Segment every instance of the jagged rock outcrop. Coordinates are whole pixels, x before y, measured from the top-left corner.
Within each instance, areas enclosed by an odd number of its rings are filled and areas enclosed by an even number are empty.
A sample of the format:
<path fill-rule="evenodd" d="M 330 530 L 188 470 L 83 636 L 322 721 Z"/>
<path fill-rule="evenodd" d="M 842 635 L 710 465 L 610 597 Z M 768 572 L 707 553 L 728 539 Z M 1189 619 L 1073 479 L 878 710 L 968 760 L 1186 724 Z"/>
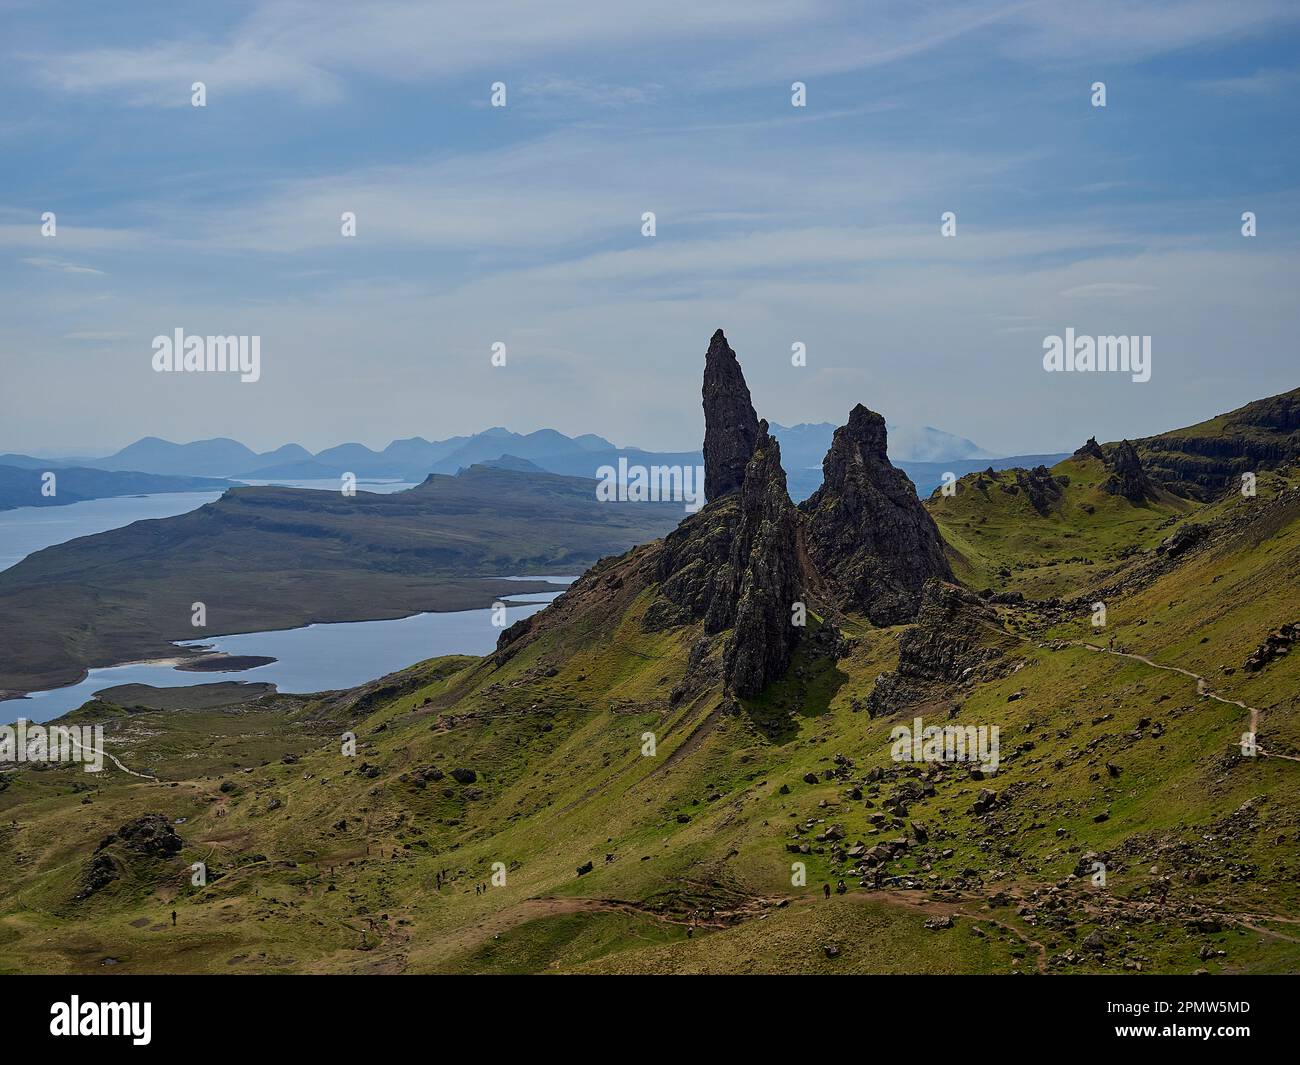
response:
<path fill-rule="evenodd" d="M 739 492 L 704 507 L 665 539 L 654 565 L 660 591 L 643 616 L 642 628 L 654 632 L 700 621 L 707 637 L 732 629 L 722 652 L 722 679 L 727 689 L 741 696 L 755 696 L 767 683 L 784 675 L 803 629 L 791 623 L 793 603 L 801 600 L 803 582 L 798 541 L 800 517 L 788 496 L 778 443 L 762 421 L 758 427 L 758 438 Z"/>
<path fill-rule="evenodd" d="M 646 631 L 659 631 L 703 620 L 706 634 L 715 634 L 730 626 L 734 618 L 735 583 L 730 569 L 733 543 L 740 507 L 738 495 L 734 495 L 707 506 L 685 520 L 665 538 L 655 559 L 653 578 L 660 584 L 659 593 L 643 617 L 642 626 Z"/>
<path fill-rule="evenodd" d="M 1128 439 L 1104 449 L 1093 436 L 1073 453 L 1075 458 L 1093 458 L 1101 460 L 1111 473 L 1101 486 L 1108 494 L 1119 495 L 1137 504 L 1158 498 L 1157 489 L 1149 477 L 1136 447 Z"/>
<path fill-rule="evenodd" d="M 1069 478 L 1055 478 L 1043 464 L 1031 469 L 1015 468 L 1013 472 L 1015 479 L 1015 486 L 1024 493 L 1030 504 L 1038 514 L 1046 516 L 1061 500 Z"/>
<path fill-rule="evenodd" d="M 1300 623 L 1287 623 L 1267 635 L 1264 641 L 1250 656 L 1244 664 L 1243 669 L 1247 672 L 1257 672 L 1278 658 L 1287 656 L 1300 640 Z"/>
<path fill-rule="evenodd" d="M 757 695 L 767 683 L 785 674 L 803 628 L 792 623 L 792 606 L 801 596 L 802 577 L 799 564 L 798 533 L 799 515 L 789 498 L 777 440 L 769 435 L 767 421 L 759 422 L 757 446 L 747 466 L 740 494 L 738 522 L 731 547 L 729 573 L 736 586 L 714 600 L 734 604 L 733 631 L 723 654 L 723 675 L 729 689 L 742 696 Z"/>
<path fill-rule="evenodd" d="M 871 717 L 886 716 L 906 706 L 938 697 L 954 686 L 973 679 L 985 679 L 998 669 L 1000 660 L 1014 645 L 1014 639 L 1002 629 L 996 612 L 976 594 L 944 581 L 934 579 L 925 585 L 916 625 L 900 634 L 897 670 L 880 674 L 866 704 Z"/>
<path fill-rule="evenodd" d="M 1074 457 L 1080 458 L 1091 457 L 1105 462 L 1106 457 L 1104 452 L 1095 437 L 1090 437 L 1083 446 L 1079 448 L 1073 453 Z"/>
<path fill-rule="evenodd" d="M 916 616 L 925 582 L 934 578 L 953 579 L 938 529 L 918 498 L 910 478 L 891 464 L 886 453 L 886 429 L 883 417 L 859 404 L 851 412 L 847 424 L 837 429 L 823 464 L 823 486 L 799 507 L 808 516 L 807 541 L 810 558 L 841 608 L 864 613 L 877 626 L 908 622 Z"/>
<path fill-rule="evenodd" d="M 86 899 L 121 877 L 128 867 L 147 860 L 165 860 L 173 857 L 184 847 L 184 842 L 176 833 L 170 821 L 161 814 L 149 813 L 123 825 L 117 831 L 103 838 L 82 871 L 77 898 Z"/>
<path fill-rule="evenodd" d="M 1141 503 L 1156 497 L 1156 490 L 1148 478 L 1136 449 L 1127 439 L 1113 447 L 1106 459 L 1107 467 L 1113 471 L 1101 487 L 1111 495 L 1119 495 L 1135 503 Z"/>
<path fill-rule="evenodd" d="M 121 826 L 116 832 L 104 838 L 96 848 L 99 852 L 118 841 L 131 850 L 143 856 L 155 858 L 169 858 L 179 852 L 184 845 L 183 841 L 176 833 L 169 819 L 158 813 L 149 813 Z"/>
<path fill-rule="evenodd" d="M 712 502 L 740 488 L 744 479 L 746 466 L 755 449 L 758 436 L 758 421 L 741 368 L 721 329 L 714 333 L 707 351 L 702 392 L 705 421 L 703 449 L 705 474 L 705 499 Z"/>

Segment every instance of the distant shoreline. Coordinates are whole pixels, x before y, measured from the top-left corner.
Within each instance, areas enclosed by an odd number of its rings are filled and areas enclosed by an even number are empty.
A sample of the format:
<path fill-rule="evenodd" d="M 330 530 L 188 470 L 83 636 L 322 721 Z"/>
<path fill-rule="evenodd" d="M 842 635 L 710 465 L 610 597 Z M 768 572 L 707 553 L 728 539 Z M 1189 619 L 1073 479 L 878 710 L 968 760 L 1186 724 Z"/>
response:
<path fill-rule="evenodd" d="M 24 689 L 0 688 L 0 709 L 6 702 L 28 700 L 32 694 L 55 691 L 83 683 L 94 669 L 110 669 L 129 666 L 170 666 L 179 672 L 230 672 L 247 671 L 277 662 L 275 657 L 255 655 L 232 655 L 227 652 L 214 651 L 201 644 L 188 647 L 178 641 L 174 646 L 178 654 L 114 661 L 80 670 L 79 675 L 65 683 L 50 684 Z M 490 595 L 478 605 L 415 610 L 393 615 L 356 617 L 338 620 L 311 621 L 304 624 L 272 625 L 262 629 L 234 632 L 211 633 L 211 638 L 289 631 L 330 624 L 362 624 L 375 621 L 394 621 L 425 614 L 450 613 L 489 609 L 500 595 Z M 548 601 L 521 597 L 564 592 L 568 586 L 540 577 L 505 578 L 493 576 L 463 579 L 520 583 L 536 583 L 543 587 L 503 593 L 509 595 L 512 606 L 543 605 Z"/>

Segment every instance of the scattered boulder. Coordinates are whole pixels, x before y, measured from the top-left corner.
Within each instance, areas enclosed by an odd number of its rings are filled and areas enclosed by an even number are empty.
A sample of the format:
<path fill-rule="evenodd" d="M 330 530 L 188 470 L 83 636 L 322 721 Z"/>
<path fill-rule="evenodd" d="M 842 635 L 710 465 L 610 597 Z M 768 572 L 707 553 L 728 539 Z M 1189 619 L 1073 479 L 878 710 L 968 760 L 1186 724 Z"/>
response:
<path fill-rule="evenodd" d="M 1157 552 L 1171 558 L 1176 558 L 1204 540 L 1209 536 L 1210 531 L 1207 525 L 1203 523 L 1185 523 L 1159 545 Z"/>
<path fill-rule="evenodd" d="M 1258 672 L 1271 662 L 1278 658 L 1287 656 L 1300 637 L 1300 623 L 1287 623 L 1267 635 L 1265 639 L 1244 663 L 1243 670 L 1247 672 Z"/>

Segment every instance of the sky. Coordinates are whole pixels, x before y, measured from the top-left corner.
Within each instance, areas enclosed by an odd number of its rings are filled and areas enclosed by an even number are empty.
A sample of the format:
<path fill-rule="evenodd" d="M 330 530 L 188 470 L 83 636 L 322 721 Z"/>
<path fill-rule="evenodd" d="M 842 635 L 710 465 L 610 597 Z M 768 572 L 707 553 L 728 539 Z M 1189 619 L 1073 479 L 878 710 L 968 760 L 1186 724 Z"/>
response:
<path fill-rule="evenodd" d="M 398 437 L 442 438 L 495 426 L 600 434 L 620 444 L 674 450 L 700 446 L 700 379 L 710 334 L 723 327 L 741 361 L 759 414 L 777 423 L 842 422 L 858 401 L 898 423 L 935 425 L 998 454 L 1046 453 L 1179 427 L 1299 385 L 1300 4 L 1270 0 L 1007 2 L 760 0 L 380 2 L 77 3 L 0 0 L 0 452 L 106 454 L 146 434 L 182 441 L 229 435 L 261 451 L 292 441 L 314 450 L 353 439 L 377 448 Z M 1151 336 L 1152 378 L 1044 371 L 1044 338 L 1075 332 Z M 152 339 L 175 331 L 261 337 L 261 376 L 154 372 Z M 356 237 L 341 234 L 342 212 L 356 214 Z M 806 107 L 791 106 L 793 82 L 806 85 Z M 956 214 L 956 236 L 941 235 L 943 212 Z M 191 105 L 194 82 L 206 85 L 206 107 Z M 1242 236 L 1245 211 L 1256 214 L 1257 236 Z M 806 366 L 791 365 L 792 344 L 806 346 Z M 1093 106 L 1093 83 L 1105 83 L 1106 107 Z M 655 212 L 655 236 L 643 236 L 643 213 Z M 506 85 L 505 107 L 490 103 L 496 82 Z M 492 365 L 493 344 L 505 344 L 505 366 Z"/>

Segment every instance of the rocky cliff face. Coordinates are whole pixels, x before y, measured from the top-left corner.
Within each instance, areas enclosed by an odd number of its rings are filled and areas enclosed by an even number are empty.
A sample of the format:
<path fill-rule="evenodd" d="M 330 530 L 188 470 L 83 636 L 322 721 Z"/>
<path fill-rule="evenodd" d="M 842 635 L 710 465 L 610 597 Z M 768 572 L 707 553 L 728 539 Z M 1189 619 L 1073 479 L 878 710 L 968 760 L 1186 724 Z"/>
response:
<path fill-rule="evenodd" d="M 938 529 L 920 502 L 907 475 L 893 466 L 886 454 L 886 429 L 883 417 L 859 404 L 851 411 L 848 423 L 837 430 L 823 465 L 824 485 L 799 507 L 808 518 L 808 554 L 842 609 L 864 613 L 876 625 L 890 625 L 910 621 L 916 616 L 924 583 L 931 578 L 953 579 Z"/>
<path fill-rule="evenodd" d="M 706 634 L 713 635 L 729 627 L 734 618 L 735 604 L 727 599 L 735 584 L 730 570 L 734 535 L 740 507 L 738 495 L 734 495 L 709 505 L 688 518 L 663 540 L 652 561 L 653 579 L 659 585 L 658 594 L 643 617 L 645 631 L 660 631 L 703 620 Z"/>
<path fill-rule="evenodd" d="M 1148 478 L 1136 449 L 1127 439 L 1113 447 L 1106 459 L 1106 463 L 1113 473 L 1103 484 L 1104 490 L 1113 495 L 1120 495 L 1132 502 L 1139 504 L 1156 497 L 1156 490 Z"/>
<path fill-rule="evenodd" d="M 769 435 L 766 420 L 759 423 L 757 445 L 744 474 L 736 533 L 732 543 L 729 571 L 735 586 L 719 598 L 734 604 L 733 631 L 723 655 L 724 676 L 730 688 L 738 694 L 751 697 L 785 673 L 803 628 L 792 624 L 792 605 L 801 599 L 803 579 L 799 563 L 798 536 L 799 515 L 789 498 L 777 440 Z"/>
<path fill-rule="evenodd" d="M 925 584 L 916 625 L 904 631 L 899 639 L 898 670 L 880 674 L 866 703 L 871 717 L 887 716 L 903 708 L 952 695 L 960 685 L 998 674 L 1003 657 L 1015 644 L 1001 628 L 996 612 L 975 594 L 938 579 Z"/>
<path fill-rule="evenodd" d="M 746 466 L 754 452 L 758 437 L 758 421 L 741 368 L 721 329 L 714 333 L 707 351 L 702 392 L 706 427 L 703 446 L 706 500 L 712 502 L 740 488 L 744 479 Z"/>
<path fill-rule="evenodd" d="M 777 440 L 769 434 L 767 423 L 754 421 L 752 447 L 732 488 L 736 450 L 748 431 L 748 418 L 754 414 L 739 365 L 719 330 L 711 346 L 705 381 L 706 443 L 706 493 L 712 501 L 666 537 L 653 563 L 659 592 L 642 619 L 644 629 L 655 631 L 700 621 L 707 637 L 731 630 L 722 652 L 722 678 L 728 691 L 751 697 L 785 673 L 803 629 L 792 624 L 792 606 L 800 600 L 803 584 L 798 543 L 800 516 L 789 498 Z"/>
<path fill-rule="evenodd" d="M 1203 501 L 1225 492 L 1239 488 L 1242 474 L 1281 467 L 1300 459 L 1300 388 L 1253 402 L 1237 410 L 1195 426 L 1135 441 L 1135 446 L 1152 480 L 1176 493 Z"/>

